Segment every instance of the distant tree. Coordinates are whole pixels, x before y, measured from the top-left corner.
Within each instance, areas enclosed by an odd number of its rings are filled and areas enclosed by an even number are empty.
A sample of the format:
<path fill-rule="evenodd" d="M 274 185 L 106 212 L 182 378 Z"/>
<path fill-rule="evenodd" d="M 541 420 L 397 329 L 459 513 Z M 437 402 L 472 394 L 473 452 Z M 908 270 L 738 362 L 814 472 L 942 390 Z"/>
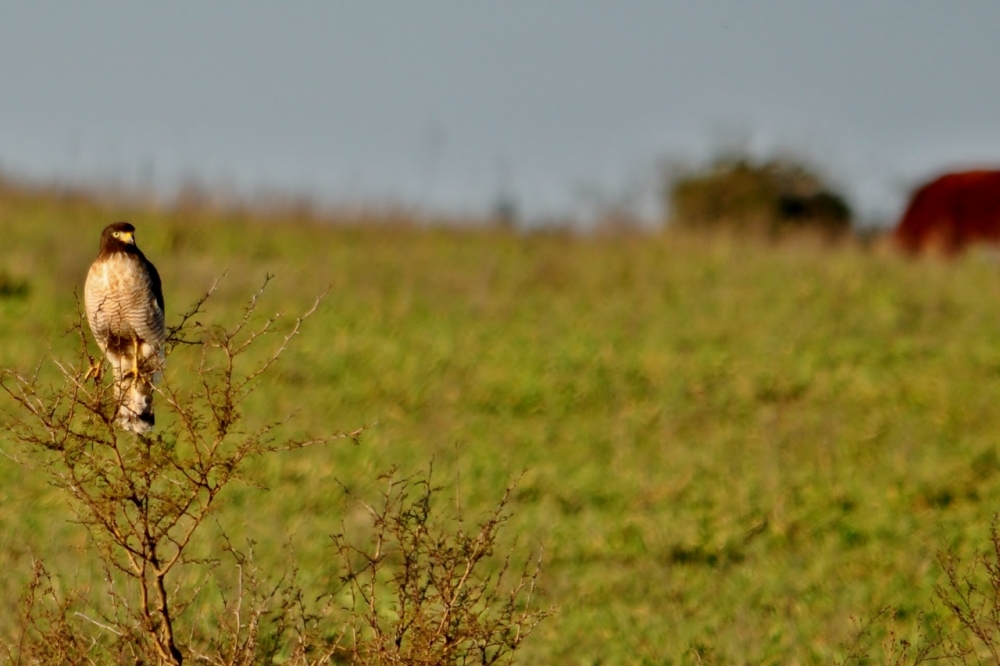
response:
<path fill-rule="evenodd" d="M 792 159 L 778 157 L 759 162 L 747 156 L 726 156 L 716 160 L 706 168 L 685 171 L 668 179 L 664 191 L 668 212 L 668 223 L 681 228 L 701 230 L 728 229 L 736 231 L 771 235 L 793 230 L 813 228 L 836 236 L 850 229 L 852 214 L 846 199 L 829 185 L 812 169 Z"/>

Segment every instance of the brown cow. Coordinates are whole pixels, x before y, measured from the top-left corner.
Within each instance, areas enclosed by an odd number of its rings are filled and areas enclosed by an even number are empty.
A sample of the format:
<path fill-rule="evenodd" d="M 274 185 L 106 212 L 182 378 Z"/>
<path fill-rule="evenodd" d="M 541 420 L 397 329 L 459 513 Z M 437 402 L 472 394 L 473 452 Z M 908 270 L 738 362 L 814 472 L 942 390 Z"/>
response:
<path fill-rule="evenodd" d="M 979 170 L 943 175 L 925 184 L 915 191 L 905 213 L 895 229 L 895 239 L 902 248 L 915 253 L 935 248 L 953 255 L 970 243 L 981 242 L 1000 243 L 1000 171 Z"/>

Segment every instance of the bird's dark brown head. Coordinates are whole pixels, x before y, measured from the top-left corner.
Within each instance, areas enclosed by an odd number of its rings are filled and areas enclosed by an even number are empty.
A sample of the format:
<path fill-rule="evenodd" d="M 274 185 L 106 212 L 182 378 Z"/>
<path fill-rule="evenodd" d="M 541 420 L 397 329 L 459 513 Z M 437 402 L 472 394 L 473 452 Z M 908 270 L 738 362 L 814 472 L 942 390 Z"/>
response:
<path fill-rule="evenodd" d="M 110 224 L 103 230 L 100 243 L 100 255 L 108 255 L 117 252 L 125 252 L 129 253 L 137 251 L 134 234 L 135 230 L 134 226 L 130 223 L 121 221 Z"/>

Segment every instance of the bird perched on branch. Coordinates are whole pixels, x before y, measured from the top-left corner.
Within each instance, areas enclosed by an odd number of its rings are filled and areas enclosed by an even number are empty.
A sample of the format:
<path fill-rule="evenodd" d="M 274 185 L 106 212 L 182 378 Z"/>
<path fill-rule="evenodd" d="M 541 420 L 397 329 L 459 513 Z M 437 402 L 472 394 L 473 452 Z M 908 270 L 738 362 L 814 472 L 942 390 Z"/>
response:
<path fill-rule="evenodd" d="M 113 374 L 113 390 L 117 405 L 117 421 L 124 430 L 144 435 L 154 424 L 153 403 L 153 384 L 163 367 L 166 332 L 163 296 L 159 274 L 136 245 L 134 225 L 126 222 L 116 222 L 106 227 L 101 234 L 99 255 L 89 269 L 84 291 L 85 309 L 89 325 L 98 345 L 111 365 Z"/>

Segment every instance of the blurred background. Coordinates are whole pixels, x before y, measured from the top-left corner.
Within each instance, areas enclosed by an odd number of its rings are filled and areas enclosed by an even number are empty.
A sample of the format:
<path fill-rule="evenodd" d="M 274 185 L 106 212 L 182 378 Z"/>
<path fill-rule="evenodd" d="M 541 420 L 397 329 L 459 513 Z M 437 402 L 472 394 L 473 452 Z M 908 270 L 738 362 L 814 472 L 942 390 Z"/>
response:
<path fill-rule="evenodd" d="M 643 664 L 907 664 L 1000 650 L 992 619 L 987 641 L 945 610 L 976 580 L 986 618 L 1000 617 L 1000 410 L 1000 259 L 995 251 L 958 253 L 966 241 L 1000 240 L 1000 194 L 966 174 L 927 200 L 901 248 L 946 250 L 949 261 L 916 260 L 875 241 L 897 221 L 913 188 L 945 171 L 1000 165 L 1000 3 L 673 2 L 330 2 L 18 3 L 0 0 L 0 367 L 62 378 L 48 358 L 75 358 L 82 345 L 71 331 L 79 293 L 106 223 L 127 218 L 160 273 L 171 324 L 225 274 L 204 322 L 237 322 L 265 275 L 274 276 L 257 313 L 304 313 L 324 291 L 325 300 L 245 407 L 246 428 L 292 416 L 282 437 L 370 428 L 358 444 L 331 445 L 261 460 L 218 503 L 217 524 L 236 544 L 255 540 L 255 561 L 269 577 L 298 562 L 306 596 L 318 600 L 344 573 L 329 547 L 333 520 L 363 534 L 366 514 L 346 497 L 377 498 L 387 468 L 407 474 L 429 467 L 469 517 L 483 515 L 517 476 L 504 543 L 544 555 L 538 606 L 560 608 L 525 644 L 522 663 L 603 666 Z M 35 561 L 108 604 L 91 540 L 56 487 L 17 459 L 8 400 L 0 403 L 0 663 Z M 195 391 L 202 372 L 193 349 L 170 357 L 166 380 Z M 218 614 L 204 594 L 186 617 L 218 627 Z M 953 221 L 939 214 L 966 190 L 975 194 Z M 918 650 L 915 659 L 878 657 L 884 647 Z M 942 637 L 932 653 L 919 651 L 929 628 Z M 198 548 L 219 548 L 209 533 Z"/>
<path fill-rule="evenodd" d="M 334 207 L 395 206 L 459 218 L 499 214 L 525 228 L 567 222 L 583 228 L 611 212 L 639 224 L 656 225 L 664 218 L 664 181 L 735 155 L 762 164 L 775 159 L 807 165 L 850 206 L 858 225 L 890 225 L 899 215 L 909 190 L 924 178 L 948 169 L 996 162 L 1000 151 L 1000 47 L 996 39 L 1000 6 L 989 3 L 933 3 L 714 2 L 400 3 L 129 3 L 101 0 L 75 5 L 1 1 L 0 9 L 0 173 L 33 182 L 118 189 L 169 198 L 194 185 L 222 197 L 291 196 Z"/>

